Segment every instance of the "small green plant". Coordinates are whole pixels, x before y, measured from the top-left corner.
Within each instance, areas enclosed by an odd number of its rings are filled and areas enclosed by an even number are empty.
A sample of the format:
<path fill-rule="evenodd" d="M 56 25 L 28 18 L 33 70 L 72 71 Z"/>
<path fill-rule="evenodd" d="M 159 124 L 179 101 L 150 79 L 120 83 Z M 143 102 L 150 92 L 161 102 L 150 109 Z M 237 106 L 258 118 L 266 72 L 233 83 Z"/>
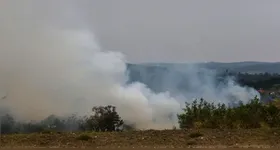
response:
<path fill-rule="evenodd" d="M 91 139 L 92 139 L 92 137 L 86 134 L 81 134 L 83 135 L 79 135 L 77 138 L 77 140 L 87 141 Z"/>

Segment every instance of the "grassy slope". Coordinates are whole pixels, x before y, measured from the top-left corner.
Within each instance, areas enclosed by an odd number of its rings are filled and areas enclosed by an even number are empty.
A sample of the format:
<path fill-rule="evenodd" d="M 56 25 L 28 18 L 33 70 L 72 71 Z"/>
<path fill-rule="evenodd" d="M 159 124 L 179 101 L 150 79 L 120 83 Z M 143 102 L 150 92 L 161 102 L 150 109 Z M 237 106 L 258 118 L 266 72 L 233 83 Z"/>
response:
<path fill-rule="evenodd" d="M 150 147 L 199 147 L 226 146 L 231 147 L 248 146 L 255 147 L 258 145 L 266 145 L 280 147 L 280 129 L 256 129 L 224 130 L 201 129 L 199 130 L 171 130 L 157 131 L 153 130 L 143 131 L 117 132 L 103 132 L 95 133 L 97 132 L 88 133 L 44 133 L 24 134 L 2 135 L 1 147 L 8 147 L 12 146 L 17 147 L 87 147 Z"/>

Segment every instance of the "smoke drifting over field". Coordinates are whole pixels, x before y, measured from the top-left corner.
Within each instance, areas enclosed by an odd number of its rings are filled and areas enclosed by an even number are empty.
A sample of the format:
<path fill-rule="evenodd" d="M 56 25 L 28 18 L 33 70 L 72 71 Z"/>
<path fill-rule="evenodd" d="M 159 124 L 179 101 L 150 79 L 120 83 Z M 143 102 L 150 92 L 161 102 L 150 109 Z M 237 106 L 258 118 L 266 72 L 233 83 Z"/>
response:
<path fill-rule="evenodd" d="M 1 4 L 0 49 L 0 58 L 1 94 L 7 97 L 1 103 L 1 108 L 14 115 L 17 119 L 24 120 L 39 120 L 44 118 L 51 114 L 62 116 L 78 113 L 80 115 L 84 115 L 88 114 L 93 106 L 104 105 L 115 105 L 120 115 L 123 119 L 136 124 L 136 127 L 145 129 L 150 128 L 160 129 L 167 128 L 172 128 L 173 125 L 177 125 L 176 113 L 180 112 L 185 101 L 191 101 L 190 97 L 199 93 L 201 97 L 211 100 L 218 99 L 228 103 L 230 100 L 226 95 L 231 94 L 239 99 L 247 101 L 258 93 L 251 89 L 244 88 L 237 85 L 229 79 L 224 87 L 218 90 L 213 86 L 215 75 L 206 71 L 201 77 L 197 76 L 199 68 L 194 67 L 186 70 L 191 85 L 191 89 L 189 93 L 184 93 L 184 96 L 180 95 L 171 97 L 168 92 L 155 94 L 143 84 L 138 82 L 134 82 L 130 84 L 126 84 L 128 78 L 126 68 L 126 57 L 121 53 L 113 51 L 103 51 L 98 44 L 93 33 L 88 27 L 87 21 L 83 19 L 83 14 L 82 10 L 78 9 L 73 1 L 64 1 L 64 3 L 54 3 L 54 1 L 17 1 L 6 1 Z M 168 82 L 174 80 L 169 77 Z"/>

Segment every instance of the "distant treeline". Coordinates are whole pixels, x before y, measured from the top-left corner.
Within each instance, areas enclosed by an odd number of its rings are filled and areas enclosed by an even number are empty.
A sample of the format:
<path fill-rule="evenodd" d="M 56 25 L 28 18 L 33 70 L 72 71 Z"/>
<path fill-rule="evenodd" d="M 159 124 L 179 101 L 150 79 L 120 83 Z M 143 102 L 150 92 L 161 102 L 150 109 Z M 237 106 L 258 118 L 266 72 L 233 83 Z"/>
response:
<path fill-rule="evenodd" d="M 241 73 L 228 73 L 228 75 L 233 76 L 235 76 L 238 83 L 242 85 L 244 85 L 255 88 L 255 89 L 259 89 L 261 88 L 266 90 L 271 89 L 280 89 L 280 74 L 276 74 L 262 73 L 257 74 Z"/>

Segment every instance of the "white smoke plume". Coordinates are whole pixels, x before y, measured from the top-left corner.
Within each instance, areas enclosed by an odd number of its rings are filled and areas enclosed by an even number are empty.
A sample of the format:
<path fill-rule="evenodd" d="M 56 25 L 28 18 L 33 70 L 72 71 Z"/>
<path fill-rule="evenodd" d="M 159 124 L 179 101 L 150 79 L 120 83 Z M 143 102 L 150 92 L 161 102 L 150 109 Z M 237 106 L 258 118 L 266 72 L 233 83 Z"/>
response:
<path fill-rule="evenodd" d="M 171 97 L 168 92 L 155 94 L 143 84 L 137 82 L 130 84 L 126 84 L 127 79 L 126 62 L 125 56 L 121 53 L 112 51 L 103 51 L 97 43 L 93 32 L 88 28 L 81 9 L 75 7 L 80 1 L 36 1 L 18 1 L 1 1 L 0 8 L 1 19 L 0 32 L 0 70 L 1 92 L 3 95 L 7 94 L 7 98 L 0 103 L 2 107 L 7 108 L 16 118 L 24 120 L 40 120 L 52 114 L 60 116 L 76 113 L 80 115 L 84 115 L 90 112 L 93 106 L 106 105 L 115 105 L 121 117 L 125 120 L 135 123 L 137 128 L 146 129 L 158 129 L 171 128 L 177 124 L 176 113 L 180 112 L 183 101 L 192 100 L 187 97 Z M 207 99 L 224 98 L 223 101 L 228 101 L 224 95 L 229 94 L 238 95 L 238 97 L 246 101 L 255 96 L 255 92 L 239 86 L 229 80 L 229 84 L 219 93 L 211 85 L 214 77 L 207 75 L 206 83 L 202 83 L 199 78 L 195 77 L 195 73 L 190 72 L 189 76 L 192 81 L 194 89 Z M 173 118 L 170 118 L 170 114 L 174 114 Z M 192 67 L 192 72 L 196 69 Z M 201 89 L 200 85 L 205 89 Z M 191 91 L 188 95 L 192 95 Z"/>

